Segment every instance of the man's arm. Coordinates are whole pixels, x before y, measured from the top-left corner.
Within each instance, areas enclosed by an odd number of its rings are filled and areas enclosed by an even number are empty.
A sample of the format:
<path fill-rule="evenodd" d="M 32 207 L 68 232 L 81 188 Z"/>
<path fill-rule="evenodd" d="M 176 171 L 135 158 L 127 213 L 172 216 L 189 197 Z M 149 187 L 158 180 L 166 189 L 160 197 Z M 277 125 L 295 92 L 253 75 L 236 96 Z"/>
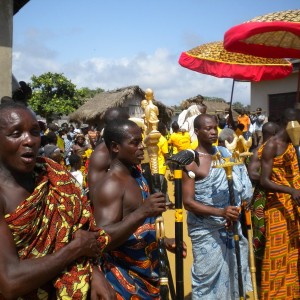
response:
<path fill-rule="evenodd" d="M 65 268 L 78 258 L 82 256 L 97 257 L 99 253 L 99 246 L 97 240 L 96 240 L 100 233 L 88 232 L 81 230 L 76 233 L 74 239 L 64 247 L 56 252 L 39 258 L 19 260 L 13 236 L 2 214 L 0 216 L 0 234 L 1 238 L 0 257 L 0 292 L 6 299 L 15 299 L 32 291 L 38 288 L 56 276 Z"/>
<path fill-rule="evenodd" d="M 260 179 L 260 171 L 261 163 L 259 159 L 257 150 L 256 148 L 253 152 L 253 156 L 251 158 L 249 163 L 247 167 L 250 179 L 253 181 L 259 181 Z"/>
<path fill-rule="evenodd" d="M 102 143 L 98 145 L 91 155 L 89 165 L 87 178 L 88 182 L 89 190 L 89 195 L 92 200 L 93 200 L 94 192 L 96 186 L 99 181 L 103 178 L 107 171 L 110 166 L 110 160 L 109 153 L 106 146 L 104 142 L 102 142 Z"/>
<path fill-rule="evenodd" d="M 202 204 L 195 200 L 195 180 L 191 178 L 183 171 L 183 182 L 182 186 L 183 198 L 183 204 L 186 210 L 192 212 L 197 215 L 208 216 L 215 216 L 222 217 L 229 220 L 237 220 L 239 216 L 239 211 L 237 207 L 233 206 L 228 206 L 224 208 L 215 208 L 215 207 Z M 196 163 L 193 162 L 190 166 L 194 165 L 194 168 L 189 166 L 189 170 L 195 171 Z"/>
<path fill-rule="evenodd" d="M 292 195 L 292 198 L 299 203 L 300 197 L 300 190 L 297 190 L 292 187 L 288 186 L 282 185 L 277 184 L 272 181 L 271 182 L 271 177 L 274 157 L 277 155 L 277 146 L 278 144 L 275 139 L 271 139 L 266 145 L 263 150 L 261 164 L 262 168 L 262 172 L 260 180 L 261 185 L 268 190 L 278 192 L 286 193 Z"/>
<path fill-rule="evenodd" d="M 148 199 L 142 202 L 141 196 L 141 192 L 139 187 L 134 187 L 136 184 L 135 180 L 131 178 L 122 181 L 115 178 L 110 178 L 109 180 L 105 181 L 99 186 L 95 192 L 94 203 L 94 212 L 97 225 L 105 230 L 111 237 L 111 243 L 109 243 L 106 249 L 111 250 L 123 244 L 136 229 L 144 222 L 147 217 L 154 217 L 162 213 L 166 210 L 165 196 L 161 193 L 157 193 L 150 195 Z M 129 212 L 124 215 L 124 211 L 128 211 Z"/>

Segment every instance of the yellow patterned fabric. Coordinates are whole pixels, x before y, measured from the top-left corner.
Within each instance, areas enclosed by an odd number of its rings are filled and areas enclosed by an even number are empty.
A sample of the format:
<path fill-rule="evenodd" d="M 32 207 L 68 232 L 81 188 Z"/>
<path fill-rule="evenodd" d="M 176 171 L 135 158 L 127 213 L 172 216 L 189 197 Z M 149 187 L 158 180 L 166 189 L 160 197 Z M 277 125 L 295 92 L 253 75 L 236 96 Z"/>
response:
<path fill-rule="evenodd" d="M 299 262 L 300 258 L 299 254 L 300 248 L 300 208 L 289 194 L 277 192 L 268 192 L 265 210 L 266 234 L 266 244 L 262 268 L 262 274 L 261 299 L 284 300 L 300 299 L 299 284 L 299 277 L 300 269 Z M 295 150 L 292 144 L 289 144 L 287 150 L 280 156 L 274 158 L 271 180 L 277 184 L 293 187 L 300 190 L 300 178 L 297 158 Z"/>
<path fill-rule="evenodd" d="M 17 207 L 16 211 L 5 216 L 6 221 L 12 232 L 19 256 L 21 260 L 28 259 L 39 258 L 57 251 L 62 248 L 71 241 L 74 234 L 80 228 L 92 231 L 99 231 L 99 240 L 101 245 L 100 254 L 106 246 L 109 241 L 108 235 L 103 231 L 96 228 L 94 219 L 91 210 L 90 204 L 86 197 L 81 197 L 81 188 L 74 178 L 61 166 L 49 159 L 45 158 L 38 158 L 36 169 L 36 187 L 31 196 L 26 199 Z M 81 258 L 76 261 L 50 282 L 41 287 L 37 290 L 19 299 L 88 299 L 92 269 L 90 259 Z"/>

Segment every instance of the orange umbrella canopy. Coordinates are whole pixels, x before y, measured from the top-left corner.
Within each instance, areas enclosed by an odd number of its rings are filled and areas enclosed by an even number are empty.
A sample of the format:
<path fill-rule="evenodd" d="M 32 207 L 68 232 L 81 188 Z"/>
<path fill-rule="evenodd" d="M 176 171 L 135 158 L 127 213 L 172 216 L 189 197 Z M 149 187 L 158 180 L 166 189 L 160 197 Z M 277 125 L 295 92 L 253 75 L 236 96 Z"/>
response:
<path fill-rule="evenodd" d="M 265 57 L 270 57 L 274 58 L 278 57 L 291 58 L 300 58 L 300 10 L 288 10 L 268 14 L 257 17 L 239 25 L 233 27 L 226 32 L 224 36 L 224 46 L 226 50 Z"/>
<path fill-rule="evenodd" d="M 222 40 L 218 42 L 214 42 L 201 45 L 188 51 L 182 53 L 179 59 L 179 64 L 184 67 L 197 72 L 222 78 L 231 78 L 237 80 L 251 81 L 258 82 L 256 81 L 279 79 L 288 76 L 292 71 L 292 65 L 287 59 L 277 59 L 257 57 L 256 56 L 230 52 L 224 49 Z"/>

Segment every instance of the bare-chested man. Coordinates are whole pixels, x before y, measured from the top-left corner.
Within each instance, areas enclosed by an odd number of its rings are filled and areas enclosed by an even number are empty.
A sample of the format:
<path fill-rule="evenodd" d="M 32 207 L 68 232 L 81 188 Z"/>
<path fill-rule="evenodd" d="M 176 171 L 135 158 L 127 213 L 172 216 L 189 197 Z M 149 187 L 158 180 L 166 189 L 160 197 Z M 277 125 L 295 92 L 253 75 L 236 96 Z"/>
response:
<path fill-rule="evenodd" d="M 104 142 L 102 142 L 98 145 L 97 145 L 92 154 L 89 161 L 88 174 L 87 178 L 88 182 L 89 190 L 89 195 L 90 199 L 93 199 L 95 186 L 102 178 L 106 173 L 109 168 L 110 164 L 110 156 L 107 148 Z M 129 115 L 125 109 L 118 107 L 108 109 L 105 113 L 104 118 L 104 123 L 105 125 L 112 121 L 123 119 L 128 119 Z"/>
<path fill-rule="evenodd" d="M 50 159 L 36 157 L 40 146 L 40 129 L 36 118 L 32 111 L 22 104 L 10 102 L 0 105 L 0 232 L 1 239 L 0 256 L 0 299 L 83 299 L 114 299 L 114 293 L 97 267 L 93 267 L 87 257 L 94 258 L 98 257 L 108 241 L 107 235 L 96 228 L 92 217 L 89 203 L 86 198 L 81 197 L 81 190 L 73 177 L 61 166 Z M 92 283 L 92 292 L 90 295 L 90 287 Z M 91 276 L 93 272 L 93 279 L 91 284 Z M 96 232 L 87 232 L 88 229 Z"/>
<path fill-rule="evenodd" d="M 150 195 L 147 183 L 142 175 L 138 166 L 144 158 L 144 149 L 141 130 L 135 123 L 129 120 L 118 120 L 107 124 L 104 133 L 104 139 L 111 158 L 110 168 L 96 187 L 94 195 L 94 213 L 97 225 L 102 226 L 111 237 L 112 241 L 108 247 L 111 251 L 106 252 L 103 257 L 102 268 L 107 279 L 117 292 L 119 299 L 159 299 L 159 293 L 157 267 L 157 245 L 155 233 L 155 220 L 158 215 L 164 212 L 166 208 L 164 195 L 160 192 Z M 174 239 L 165 238 L 166 249 L 175 250 Z"/>

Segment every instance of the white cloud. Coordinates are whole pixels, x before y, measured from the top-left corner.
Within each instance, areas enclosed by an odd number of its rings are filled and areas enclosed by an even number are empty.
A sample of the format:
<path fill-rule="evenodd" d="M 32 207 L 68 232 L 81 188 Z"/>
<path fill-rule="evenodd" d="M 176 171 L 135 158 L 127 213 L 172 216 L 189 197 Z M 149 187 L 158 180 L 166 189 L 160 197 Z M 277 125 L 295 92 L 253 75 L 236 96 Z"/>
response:
<path fill-rule="evenodd" d="M 143 89 L 150 88 L 154 91 L 156 100 L 157 99 L 168 105 L 178 105 L 181 101 L 199 94 L 205 96 L 225 98 L 226 102 L 230 100 L 230 96 L 232 84 L 232 79 L 223 79 L 201 74 L 184 68 L 178 64 L 179 54 L 172 54 L 166 49 L 157 49 L 153 54 L 145 53 L 139 53 L 132 57 L 109 58 L 99 57 L 95 57 L 82 60 L 60 63 L 56 52 L 49 50 L 42 45 L 35 43 L 33 49 L 29 46 L 24 48 L 15 50 L 13 57 L 13 71 L 18 80 L 30 81 L 31 75 L 38 75 L 48 72 L 64 73 L 66 77 L 79 87 L 102 88 L 106 90 L 110 90 L 131 85 L 138 85 Z M 250 89 L 248 84 L 237 82 L 235 86 L 233 101 L 238 101 L 248 105 L 250 97 Z"/>

